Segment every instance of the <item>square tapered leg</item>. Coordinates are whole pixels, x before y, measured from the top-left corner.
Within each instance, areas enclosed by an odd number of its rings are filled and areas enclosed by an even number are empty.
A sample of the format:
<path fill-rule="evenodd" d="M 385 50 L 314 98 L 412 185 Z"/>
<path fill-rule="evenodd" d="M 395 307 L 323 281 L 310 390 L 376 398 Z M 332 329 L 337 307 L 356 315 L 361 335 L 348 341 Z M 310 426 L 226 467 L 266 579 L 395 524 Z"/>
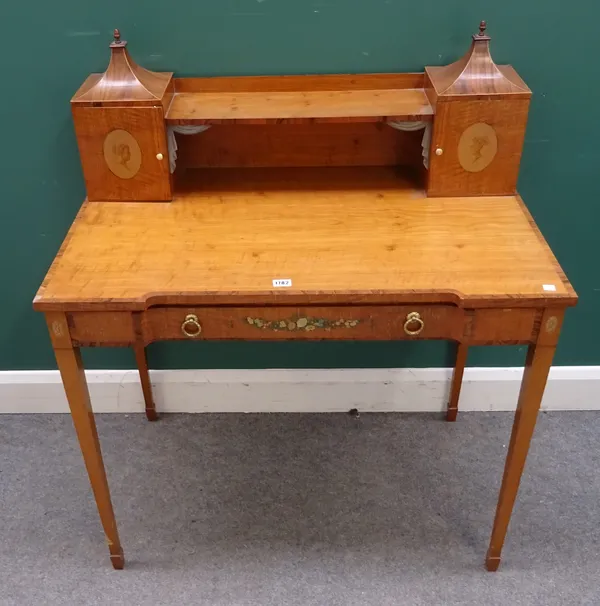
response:
<path fill-rule="evenodd" d="M 122 569 L 124 565 L 124 556 L 119 537 L 97 431 L 82 361 L 79 349 L 71 345 L 65 314 L 46 314 L 55 354 L 75 428 L 96 503 L 109 548 L 111 563 L 115 569 Z"/>
<path fill-rule="evenodd" d="M 458 410 L 458 405 L 466 361 L 467 360 L 468 346 L 462 343 L 458 343 L 457 345 L 455 365 L 452 378 L 450 394 L 447 410 L 446 420 L 452 422 L 456 421 Z"/>
<path fill-rule="evenodd" d="M 486 568 L 490 571 L 496 571 L 500 565 L 501 553 L 533 433 L 554 354 L 562 317 L 547 311 L 542 318 L 540 336 L 537 343 L 529 346 L 519 397 L 512 430 L 492 533 L 486 559 Z"/>
<path fill-rule="evenodd" d="M 147 359 L 146 349 L 143 344 L 135 344 L 134 349 L 144 398 L 146 418 L 150 421 L 154 421 L 158 420 L 158 416 L 152 392 L 152 388 L 150 380 Z"/>

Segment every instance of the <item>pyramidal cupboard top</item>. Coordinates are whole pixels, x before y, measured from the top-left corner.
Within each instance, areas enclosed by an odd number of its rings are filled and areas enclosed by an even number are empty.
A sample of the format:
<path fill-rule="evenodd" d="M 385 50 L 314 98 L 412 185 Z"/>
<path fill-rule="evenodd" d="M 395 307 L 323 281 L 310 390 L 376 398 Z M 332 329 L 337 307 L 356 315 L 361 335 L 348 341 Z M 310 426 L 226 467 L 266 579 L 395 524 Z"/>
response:
<path fill-rule="evenodd" d="M 109 66 L 103 74 L 91 74 L 72 98 L 72 102 L 81 105 L 109 105 L 113 103 L 120 105 L 153 106 L 162 104 L 168 91 L 173 88 L 172 81 L 172 72 L 153 72 L 138 65 L 131 57 L 127 50 L 127 42 L 121 39 L 119 30 L 115 28 L 113 41 L 110 45 L 111 55 Z"/>
<path fill-rule="evenodd" d="M 479 33 L 473 35 L 470 49 L 461 59 L 447 66 L 441 67 L 426 67 L 425 71 L 434 92 L 434 97 L 442 97 L 446 98 L 477 95 L 488 96 L 504 95 L 530 97 L 531 93 L 529 88 L 512 67 L 508 65 L 498 66 L 493 60 L 490 53 L 490 37 L 486 34 L 487 25 L 485 21 L 481 21 L 479 28 Z"/>

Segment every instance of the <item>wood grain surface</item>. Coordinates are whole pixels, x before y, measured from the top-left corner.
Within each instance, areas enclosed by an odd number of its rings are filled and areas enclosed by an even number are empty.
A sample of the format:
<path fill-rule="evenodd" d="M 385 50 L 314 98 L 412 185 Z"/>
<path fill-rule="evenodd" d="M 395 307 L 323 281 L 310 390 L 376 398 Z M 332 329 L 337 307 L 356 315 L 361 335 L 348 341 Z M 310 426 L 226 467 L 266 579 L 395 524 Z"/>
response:
<path fill-rule="evenodd" d="M 258 124 L 313 121 L 351 122 L 356 121 L 378 121 L 388 119 L 415 120 L 432 120 L 433 111 L 423 89 L 397 89 L 359 90 L 322 90 L 263 92 L 214 92 L 176 93 L 165 117 L 168 124 L 192 124 L 249 123 Z"/>
<path fill-rule="evenodd" d="M 334 166 L 389 166 L 400 165 L 418 168 L 422 166 L 422 146 L 423 130 L 408 132 L 397 130 L 384 123 L 324 124 L 306 124 L 248 125 L 216 125 L 195 136 L 177 134 L 178 148 L 177 167 L 203 167 Z"/>
<path fill-rule="evenodd" d="M 211 169 L 192 171 L 172 203 L 123 203 L 85 202 L 33 303 L 36 309 L 142 309 L 155 304 L 288 304 L 349 303 L 450 302 L 469 307 L 501 305 L 538 307 L 550 302 L 559 305 L 575 304 L 576 296 L 518 197 L 428 198 L 405 177 L 393 168 L 365 168 L 257 169 Z M 292 279 L 292 288 L 273 288 L 273 279 Z"/>
<path fill-rule="evenodd" d="M 424 72 L 409 73 L 343 74 L 295 75 L 269 76 L 226 76 L 204 77 L 174 78 L 174 84 L 175 92 L 180 93 L 215 92 L 280 92 L 305 91 L 360 90 L 408 89 L 418 89 L 424 87 Z"/>

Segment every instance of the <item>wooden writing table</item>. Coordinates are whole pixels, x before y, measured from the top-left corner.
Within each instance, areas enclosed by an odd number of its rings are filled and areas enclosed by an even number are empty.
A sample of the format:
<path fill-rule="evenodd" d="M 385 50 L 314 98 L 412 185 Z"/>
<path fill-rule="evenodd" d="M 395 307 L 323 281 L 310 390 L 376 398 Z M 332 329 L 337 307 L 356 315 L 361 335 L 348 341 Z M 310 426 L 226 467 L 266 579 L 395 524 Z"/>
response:
<path fill-rule="evenodd" d="M 88 346 L 130 346 L 135 349 L 149 420 L 156 417 L 145 353 L 147 343 L 163 340 L 237 339 L 252 340 L 409 340 L 442 339 L 457 342 L 457 357 L 446 418 L 455 420 L 468 345 L 527 344 L 529 348 L 486 564 L 488 570 L 496 570 L 566 307 L 576 303 L 576 295 L 518 195 L 428 196 L 413 167 L 320 165 L 255 167 L 191 166 L 189 157 L 203 157 L 197 148 L 189 155 L 186 170 L 175 173 L 172 202 L 85 201 L 33 303 L 35 308 L 44 312 L 114 567 L 123 568 L 124 561 L 79 349 Z M 275 288 L 273 280 L 291 280 L 291 286 Z M 258 146 L 265 144 L 264 131 L 257 131 Z M 349 150 L 338 142 L 338 150 Z"/>

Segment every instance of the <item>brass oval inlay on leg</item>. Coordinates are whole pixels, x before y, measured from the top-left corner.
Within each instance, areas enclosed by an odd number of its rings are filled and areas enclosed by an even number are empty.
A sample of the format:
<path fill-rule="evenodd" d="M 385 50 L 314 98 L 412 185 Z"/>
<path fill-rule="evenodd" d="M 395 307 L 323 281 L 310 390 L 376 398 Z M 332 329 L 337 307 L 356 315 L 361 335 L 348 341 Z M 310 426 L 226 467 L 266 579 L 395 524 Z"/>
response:
<path fill-rule="evenodd" d="M 103 148 L 104 157 L 108 167 L 114 175 L 123 179 L 129 179 L 134 177 L 140 169 L 142 159 L 140 146 L 136 140 L 128 131 L 121 129 L 117 129 L 109 132 L 104 141 Z"/>
<path fill-rule="evenodd" d="M 498 149 L 498 142 L 496 133 L 493 127 L 485 123 L 477 123 L 468 127 L 463 133 L 460 138 L 458 146 L 458 158 L 461 165 L 464 170 L 470 172 L 480 172 L 490 165 L 497 153 Z"/>

